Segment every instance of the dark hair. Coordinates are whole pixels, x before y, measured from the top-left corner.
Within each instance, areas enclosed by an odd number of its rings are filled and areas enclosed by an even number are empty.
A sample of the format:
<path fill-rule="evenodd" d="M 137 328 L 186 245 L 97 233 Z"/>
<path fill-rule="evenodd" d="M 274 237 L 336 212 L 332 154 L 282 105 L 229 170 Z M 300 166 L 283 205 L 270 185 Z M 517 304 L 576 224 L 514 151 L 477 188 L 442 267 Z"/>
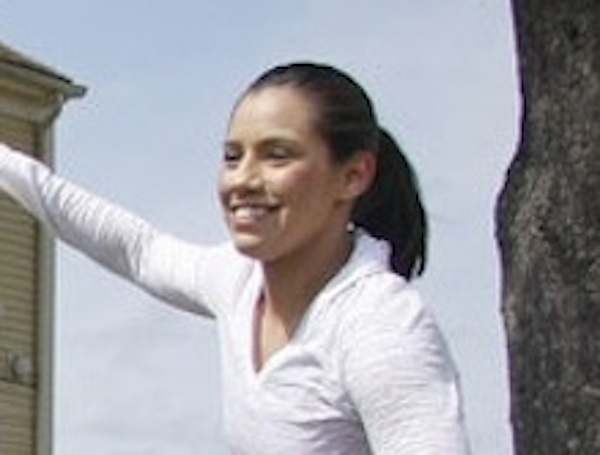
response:
<path fill-rule="evenodd" d="M 335 161 L 341 164 L 360 151 L 374 151 L 377 157 L 377 172 L 373 183 L 368 191 L 358 199 L 353 210 L 351 221 L 357 226 L 362 227 L 375 237 L 385 239 L 391 243 L 392 249 L 391 266 L 394 271 L 408 279 L 420 274 L 424 271 L 426 260 L 427 224 L 424 209 L 421 202 L 416 176 L 410 164 L 393 138 L 379 126 L 371 101 L 362 87 L 348 75 L 331 66 L 312 63 L 295 63 L 287 65 L 274 67 L 263 74 L 250 85 L 246 94 L 266 87 L 290 85 L 304 91 L 314 101 L 317 111 L 316 128 L 330 147 Z"/>

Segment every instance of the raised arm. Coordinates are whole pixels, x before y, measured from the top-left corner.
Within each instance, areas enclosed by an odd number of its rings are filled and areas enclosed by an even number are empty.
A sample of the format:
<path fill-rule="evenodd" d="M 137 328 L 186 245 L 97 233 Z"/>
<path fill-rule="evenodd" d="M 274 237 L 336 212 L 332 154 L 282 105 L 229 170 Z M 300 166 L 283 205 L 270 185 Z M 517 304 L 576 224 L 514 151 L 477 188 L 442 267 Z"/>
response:
<path fill-rule="evenodd" d="M 203 294 L 202 276 L 209 273 L 205 270 L 210 252 L 216 249 L 193 246 L 156 230 L 145 221 L 57 176 L 45 165 L 0 143 L 0 188 L 8 193 L 58 237 L 109 269 L 144 288 L 151 293 L 183 309 L 211 316 L 215 312 Z"/>

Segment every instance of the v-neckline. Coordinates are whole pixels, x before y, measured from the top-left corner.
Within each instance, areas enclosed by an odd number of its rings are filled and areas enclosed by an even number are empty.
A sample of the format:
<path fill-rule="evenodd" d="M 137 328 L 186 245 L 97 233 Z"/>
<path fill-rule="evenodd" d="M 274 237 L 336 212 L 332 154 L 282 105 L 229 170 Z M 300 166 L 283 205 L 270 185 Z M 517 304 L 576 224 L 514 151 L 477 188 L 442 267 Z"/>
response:
<path fill-rule="evenodd" d="M 249 342 L 246 348 L 246 352 L 249 370 L 252 377 L 255 382 L 261 382 L 264 377 L 285 358 L 293 346 L 302 335 L 306 325 L 306 321 L 310 318 L 319 299 L 319 294 L 311 301 L 303 315 L 301 317 L 295 329 L 287 342 L 268 356 L 262 363 L 259 368 L 258 364 L 260 333 L 259 323 L 261 314 L 264 310 L 264 304 L 262 296 L 263 291 L 264 279 L 259 266 L 255 273 L 255 280 L 254 287 L 252 291 L 250 309 L 250 326 L 247 332 L 249 336 Z"/>
<path fill-rule="evenodd" d="M 250 346 L 251 355 L 250 362 L 251 370 L 256 380 L 259 380 L 266 375 L 269 370 L 279 363 L 279 358 L 285 356 L 298 336 L 304 321 L 310 310 L 311 304 L 301 318 L 295 329 L 287 341 L 260 362 L 259 361 L 261 354 L 261 336 L 262 323 L 261 319 L 264 314 L 265 306 L 263 295 L 263 283 L 260 281 L 255 291 L 253 298 L 250 334 L 251 339 Z"/>

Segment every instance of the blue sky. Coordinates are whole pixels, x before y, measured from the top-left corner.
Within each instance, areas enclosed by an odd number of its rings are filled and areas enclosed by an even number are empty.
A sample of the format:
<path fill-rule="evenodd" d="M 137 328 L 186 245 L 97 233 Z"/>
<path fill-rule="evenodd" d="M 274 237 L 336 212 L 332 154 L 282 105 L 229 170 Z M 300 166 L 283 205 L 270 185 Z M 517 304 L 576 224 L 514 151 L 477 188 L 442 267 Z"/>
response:
<path fill-rule="evenodd" d="M 44 2 L 0 0 L 2 41 L 66 73 L 89 90 L 84 98 L 68 104 L 59 121 L 56 138 L 58 170 L 64 175 L 132 209 L 163 228 L 201 243 L 226 239 L 215 197 L 214 187 L 222 137 L 231 106 L 247 83 L 272 64 L 305 59 L 323 61 L 342 67 L 363 83 L 375 102 L 381 123 L 394 133 L 417 169 L 433 225 L 430 269 L 418 285 L 442 326 L 460 370 L 474 454 L 509 455 L 510 443 L 506 349 L 500 311 L 498 256 L 493 238 L 494 204 L 517 141 L 520 106 L 509 0 L 426 0 L 419 2 L 381 0 L 223 1 L 217 2 L 136 0 L 99 2 L 64 0 Z M 58 249 L 55 453 L 62 455 L 149 454 L 224 454 L 219 393 L 218 346 L 212 323 L 168 309 L 62 246 Z"/>

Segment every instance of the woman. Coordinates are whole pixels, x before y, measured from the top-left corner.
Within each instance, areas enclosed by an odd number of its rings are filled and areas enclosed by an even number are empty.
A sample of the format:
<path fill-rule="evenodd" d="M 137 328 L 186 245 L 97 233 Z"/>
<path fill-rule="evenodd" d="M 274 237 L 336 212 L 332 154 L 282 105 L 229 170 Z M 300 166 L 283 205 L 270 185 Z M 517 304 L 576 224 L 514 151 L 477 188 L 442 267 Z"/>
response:
<path fill-rule="evenodd" d="M 0 185 L 67 242 L 174 306 L 216 318 L 222 350 L 226 431 L 232 453 L 264 455 L 468 454 L 456 375 L 438 327 L 407 281 L 424 271 L 426 254 L 426 221 L 412 170 L 392 138 L 379 127 L 370 102 L 363 89 L 346 74 L 328 66 L 304 62 L 273 68 L 257 79 L 238 100 L 229 121 L 218 192 L 232 240 L 231 244 L 209 247 L 193 246 L 160 232 L 141 220 L 53 175 L 46 167 L 3 146 L 0 150 Z"/>

